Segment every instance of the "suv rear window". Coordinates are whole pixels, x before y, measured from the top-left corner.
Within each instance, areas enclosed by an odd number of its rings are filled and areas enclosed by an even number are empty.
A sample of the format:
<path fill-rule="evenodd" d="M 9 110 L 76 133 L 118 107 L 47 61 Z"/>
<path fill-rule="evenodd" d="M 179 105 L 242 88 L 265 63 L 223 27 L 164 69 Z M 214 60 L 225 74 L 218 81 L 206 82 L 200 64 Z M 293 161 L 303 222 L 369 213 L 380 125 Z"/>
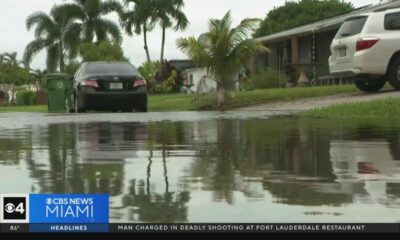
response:
<path fill-rule="evenodd" d="M 400 12 L 395 13 L 387 14 L 385 17 L 385 29 L 388 30 L 400 30 Z"/>
<path fill-rule="evenodd" d="M 344 38 L 346 37 L 355 35 L 360 33 L 362 30 L 365 24 L 368 17 L 366 16 L 362 16 L 364 17 L 358 17 L 349 19 L 344 22 L 339 30 L 338 34 L 337 34 L 336 38 Z"/>
<path fill-rule="evenodd" d="M 97 74 L 102 75 L 140 75 L 136 68 L 129 64 L 121 63 L 93 63 L 87 65 L 84 72 L 87 75 Z"/>

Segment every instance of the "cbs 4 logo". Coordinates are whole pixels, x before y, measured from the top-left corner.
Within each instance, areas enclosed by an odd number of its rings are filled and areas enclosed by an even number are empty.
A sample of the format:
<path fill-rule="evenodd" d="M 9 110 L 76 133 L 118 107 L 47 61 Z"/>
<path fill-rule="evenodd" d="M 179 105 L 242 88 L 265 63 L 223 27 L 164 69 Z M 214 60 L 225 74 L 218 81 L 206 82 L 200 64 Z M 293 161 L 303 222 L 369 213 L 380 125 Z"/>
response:
<path fill-rule="evenodd" d="M 4 197 L 3 200 L 3 219 L 6 220 L 25 220 L 26 218 L 26 198 L 24 197 Z"/>

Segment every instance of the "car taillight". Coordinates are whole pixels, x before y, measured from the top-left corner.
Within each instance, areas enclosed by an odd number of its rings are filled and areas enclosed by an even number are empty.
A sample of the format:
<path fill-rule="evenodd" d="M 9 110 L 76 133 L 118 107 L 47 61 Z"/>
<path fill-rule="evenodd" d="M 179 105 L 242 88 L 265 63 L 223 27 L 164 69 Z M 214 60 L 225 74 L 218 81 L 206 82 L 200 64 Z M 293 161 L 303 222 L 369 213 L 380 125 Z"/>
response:
<path fill-rule="evenodd" d="M 380 39 L 378 38 L 361 38 L 363 39 L 359 39 L 356 44 L 356 51 L 360 51 L 368 49 L 374 46 Z"/>
<path fill-rule="evenodd" d="M 141 79 L 137 79 L 137 81 L 136 79 L 133 85 L 134 88 L 142 86 L 146 86 L 147 84 L 146 80 Z"/>
<path fill-rule="evenodd" d="M 83 86 L 98 88 L 99 86 L 97 80 L 85 80 L 80 84 Z"/>

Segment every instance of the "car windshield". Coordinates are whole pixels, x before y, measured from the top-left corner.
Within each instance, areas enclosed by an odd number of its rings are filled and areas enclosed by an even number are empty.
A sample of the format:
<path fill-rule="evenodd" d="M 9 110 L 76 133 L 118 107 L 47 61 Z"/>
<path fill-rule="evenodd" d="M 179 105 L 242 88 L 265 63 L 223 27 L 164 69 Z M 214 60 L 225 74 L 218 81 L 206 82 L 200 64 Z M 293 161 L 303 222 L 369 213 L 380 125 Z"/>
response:
<path fill-rule="evenodd" d="M 359 17 L 350 19 L 344 22 L 339 31 L 336 37 L 337 38 L 342 38 L 355 35 L 361 32 L 363 28 L 368 17 L 366 16 L 362 16 L 364 17 Z"/>
<path fill-rule="evenodd" d="M 85 71 L 84 71 L 86 75 L 92 75 L 96 74 L 101 75 L 140 75 L 137 69 L 131 65 L 126 63 L 97 63 L 95 64 L 88 64 L 85 69 Z"/>

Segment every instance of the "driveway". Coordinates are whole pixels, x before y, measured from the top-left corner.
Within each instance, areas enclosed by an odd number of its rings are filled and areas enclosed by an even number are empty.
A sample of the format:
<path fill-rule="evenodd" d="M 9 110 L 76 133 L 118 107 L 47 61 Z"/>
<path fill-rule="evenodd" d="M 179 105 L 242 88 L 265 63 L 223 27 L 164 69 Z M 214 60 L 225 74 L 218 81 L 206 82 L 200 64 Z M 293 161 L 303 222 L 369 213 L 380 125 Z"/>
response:
<path fill-rule="evenodd" d="M 392 98 L 400 98 L 400 91 L 388 90 L 375 93 L 362 93 L 364 92 L 337 95 L 325 97 L 312 98 L 302 99 L 286 102 L 264 104 L 236 109 L 239 111 L 281 111 L 285 112 L 296 111 L 304 111 L 335 105 L 348 103 L 363 102 L 374 100 Z"/>

